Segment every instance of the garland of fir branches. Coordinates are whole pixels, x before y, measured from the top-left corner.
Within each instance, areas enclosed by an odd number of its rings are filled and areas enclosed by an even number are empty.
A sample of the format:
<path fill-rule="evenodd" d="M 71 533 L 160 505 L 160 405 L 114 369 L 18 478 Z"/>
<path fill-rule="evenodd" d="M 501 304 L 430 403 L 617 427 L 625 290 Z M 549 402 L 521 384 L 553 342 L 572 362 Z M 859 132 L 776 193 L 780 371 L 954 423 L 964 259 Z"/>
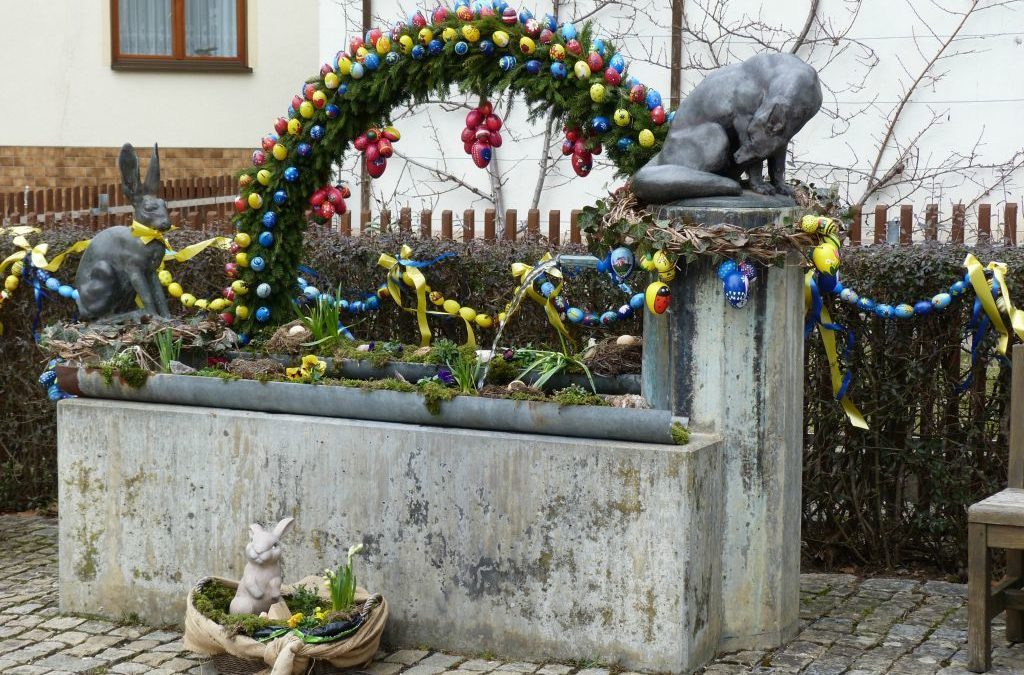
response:
<path fill-rule="evenodd" d="M 266 263 L 261 273 L 240 264 L 239 278 L 250 292 L 240 295 L 231 311 L 235 313 L 235 328 L 242 336 L 262 327 L 254 319 L 260 307 L 270 310 L 266 325 L 271 326 L 290 320 L 294 280 L 303 252 L 303 232 L 308 223 L 307 205 L 310 195 L 330 180 L 332 164 L 341 158 L 357 136 L 370 128 L 389 126 L 391 111 L 399 106 L 422 103 L 432 96 L 445 98 L 453 88 L 487 98 L 509 89 L 525 98 L 531 120 L 552 113 L 564 119 L 567 126 L 592 132 L 592 120 L 599 115 L 612 119 L 617 108 L 629 111 L 631 121 L 625 127 L 612 123 L 608 132 L 591 136 L 585 141 L 590 149 L 600 142 L 622 175 L 632 175 L 661 148 L 669 124 L 655 125 L 644 101 L 631 101 L 629 88 L 637 83 L 624 72 L 620 86 L 606 85 L 603 69 L 582 80 L 573 75 L 576 61 L 585 61 L 595 46 L 590 23 L 576 35 L 582 49 L 578 57 L 566 51 L 564 62 L 569 76 L 559 79 L 551 76 L 549 51 L 552 45 L 567 45 L 560 27 L 547 45 L 538 40 L 535 53 L 527 57 L 520 53 L 520 39 L 527 34 L 523 22 L 508 25 L 500 19 L 500 11 L 496 17 L 475 15 L 472 21 L 462 21 L 452 13 L 442 22 L 427 25 L 439 40 L 445 28 L 457 30 L 457 38 L 444 43 L 442 53 L 417 59 L 401 51 L 400 38 L 407 35 L 420 45 L 419 28 L 405 25 L 391 32 L 392 51 L 398 54 L 398 62 L 388 63 L 383 57 L 378 68 L 357 79 L 341 74 L 338 63 L 306 81 L 315 91 L 325 93 L 328 103 L 338 107 L 340 113 L 331 119 L 321 107 L 308 120 L 292 109 L 288 115 L 302 124 L 298 133 L 283 134 L 277 142 L 287 148 L 287 156 L 280 161 L 267 152 L 266 163 L 241 170 L 242 199 L 258 191 L 263 203 L 235 216 L 236 229 L 249 235 L 252 242 L 245 252 L 248 261 L 260 256 Z M 508 45 L 486 56 L 478 46 L 499 30 L 510 34 Z M 454 45 L 464 39 L 462 29 L 470 23 L 480 31 L 479 41 L 470 42 L 468 55 L 459 56 Z M 272 244 L 264 248 L 257 237 L 265 228 L 263 218 L 268 211 L 276 212 Z M 644 128 L 654 133 L 655 143 L 647 148 L 635 141 Z M 605 86 L 605 99 L 599 103 L 591 99 L 590 88 L 597 83 Z M 527 73 L 524 63 L 529 59 L 539 60 L 543 67 L 538 75 Z M 324 79 L 331 72 L 340 78 L 342 87 L 328 89 Z M 259 298 L 251 291 L 264 282 L 272 289 L 268 297 Z M 503 56 L 516 56 L 516 65 L 507 71 L 498 65 Z M 615 47 L 603 41 L 604 65 L 615 55 Z M 296 149 L 302 142 L 312 145 L 312 152 L 301 158 Z M 288 193 L 284 204 L 278 204 L 271 198 L 279 189 Z M 317 124 L 325 131 L 319 140 L 312 139 L 309 130 Z M 297 179 L 290 182 L 283 177 L 290 166 L 299 170 Z M 255 179 L 260 168 L 270 172 L 266 186 Z M 620 146 L 618 140 L 628 136 L 634 143 Z M 340 53 L 338 58 L 349 58 L 353 55 Z"/>

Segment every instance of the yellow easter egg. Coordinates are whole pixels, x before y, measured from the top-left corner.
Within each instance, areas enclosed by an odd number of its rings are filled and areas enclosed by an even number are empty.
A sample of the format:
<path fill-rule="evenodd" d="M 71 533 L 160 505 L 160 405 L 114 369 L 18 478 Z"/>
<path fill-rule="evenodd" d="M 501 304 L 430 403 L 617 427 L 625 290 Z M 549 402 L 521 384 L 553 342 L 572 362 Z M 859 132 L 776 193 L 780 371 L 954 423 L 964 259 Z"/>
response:
<path fill-rule="evenodd" d="M 581 60 L 576 62 L 574 69 L 575 76 L 581 80 L 589 79 L 591 76 L 591 69 L 586 61 Z"/>
<path fill-rule="evenodd" d="M 384 133 L 392 137 L 394 143 L 401 139 L 401 135 L 398 129 L 394 127 L 390 126 L 383 129 Z"/>
<path fill-rule="evenodd" d="M 324 76 L 324 85 L 329 89 L 333 90 L 337 89 L 340 85 L 340 78 L 337 74 L 332 71 L 328 73 Z"/>
<path fill-rule="evenodd" d="M 469 24 L 462 26 L 462 33 L 465 39 L 470 42 L 477 42 L 480 38 L 480 31 L 473 24 Z"/>
<path fill-rule="evenodd" d="M 600 103 L 605 100 L 606 90 L 603 84 L 595 83 L 590 88 L 590 98 L 596 103 Z"/>
<path fill-rule="evenodd" d="M 450 300 L 445 300 L 442 306 L 445 311 L 452 315 L 459 313 L 461 306 L 457 301 L 449 299 Z"/>
<path fill-rule="evenodd" d="M 22 261 L 18 260 L 13 263 L 11 267 L 11 274 L 16 276 L 20 276 L 24 270 L 24 266 Z"/>
<path fill-rule="evenodd" d="M 315 113 L 315 109 L 313 103 L 309 101 L 303 101 L 299 107 L 299 112 L 301 116 L 307 119 L 312 118 Z"/>
<path fill-rule="evenodd" d="M 621 108 L 616 110 L 613 116 L 613 119 L 616 125 L 622 127 L 628 126 L 631 122 L 631 116 L 628 110 Z"/>
<path fill-rule="evenodd" d="M 673 263 L 667 255 L 662 251 L 657 251 L 653 256 L 652 261 L 655 269 L 660 273 L 666 272 L 674 267 Z"/>
<path fill-rule="evenodd" d="M 250 315 L 250 311 L 248 307 L 243 305 L 240 305 L 235 308 L 235 314 L 238 319 L 243 320 L 247 319 Z"/>
<path fill-rule="evenodd" d="M 389 37 L 383 34 L 378 40 L 375 46 L 378 55 L 383 56 L 387 54 L 391 49 L 391 41 Z"/>
<path fill-rule="evenodd" d="M 645 129 L 640 132 L 638 137 L 639 143 L 642 147 L 652 147 L 655 142 L 655 137 L 653 133 L 649 129 Z"/>
<path fill-rule="evenodd" d="M 158 270 L 158 279 L 162 285 L 166 287 L 173 281 L 173 277 L 169 270 Z"/>
<path fill-rule="evenodd" d="M 249 262 L 248 255 L 244 252 L 240 252 L 236 254 L 235 259 L 237 265 L 243 267 L 248 267 Z"/>
<path fill-rule="evenodd" d="M 227 307 L 230 303 L 225 299 L 221 298 L 217 298 L 209 302 L 208 306 L 210 310 L 215 311 L 220 311 Z"/>
<path fill-rule="evenodd" d="M 359 63 L 364 63 L 367 55 L 369 53 L 365 46 L 360 46 L 356 51 L 354 56 L 356 61 Z"/>
<path fill-rule="evenodd" d="M 8 292 L 14 292 L 17 288 L 19 284 L 19 277 L 12 275 L 10 275 L 5 278 L 4 287 Z"/>
<path fill-rule="evenodd" d="M 442 305 L 445 300 L 444 296 L 439 292 L 433 291 L 429 293 L 429 300 L 436 306 Z"/>
<path fill-rule="evenodd" d="M 238 295 L 245 295 L 248 291 L 248 287 L 246 283 L 242 280 L 234 280 L 231 285 L 232 290 Z"/>
<path fill-rule="evenodd" d="M 530 55 L 534 54 L 536 47 L 534 40 L 529 37 L 525 36 L 520 39 L 519 46 L 521 52 L 525 55 Z"/>
<path fill-rule="evenodd" d="M 654 314 L 659 315 L 665 312 L 669 305 L 671 300 L 671 295 L 670 286 L 660 281 L 650 283 L 645 292 L 645 303 L 649 311 Z"/>
<path fill-rule="evenodd" d="M 510 38 L 509 34 L 503 30 L 499 30 L 494 32 L 492 36 L 492 40 L 497 47 L 501 48 L 505 47 L 509 44 Z"/>
<path fill-rule="evenodd" d="M 428 45 L 429 43 L 434 37 L 433 32 L 430 28 L 424 27 L 419 31 L 418 36 L 420 42 L 424 45 Z"/>
<path fill-rule="evenodd" d="M 184 292 L 182 286 L 176 282 L 173 282 L 167 286 L 168 293 L 175 298 L 180 298 Z"/>
<path fill-rule="evenodd" d="M 257 172 L 257 181 L 264 186 L 268 185 L 271 179 L 271 174 L 269 170 L 265 169 L 262 169 Z"/>
<path fill-rule="evenodd" d="M 248 195 L 247 201 L 250 207 L 254 209 L 258 209 L 262 206 L 263 202 L 262 196 L 259 193 L 253 192 Z"/>
<path fill-rule="evenodd" d="M 812 254 L 812 258 L 815 266 L 821 273 L 825 274 L 834 275 L 838 270 L 840 262 L 838 251 L 836 247 L 830 242 L 825 242 L 815 247 Z"/>
<path fill-rule="evenodd" d="M 297 118 L 291 118 L 288 123 L 288 133 L 292 135 L 297 135 L 301 132 L 302 126 L 301 121 Z"/>
<path fill-rule="evenodd" d="M 327 98 L 326 94 L 322 91 L 315 91 L 311 99 L 315 108 L 322 108 L 326 103 Z"/>
<path fill-rule="evenodd" d="M 653 271 L 657 268 L 655 268 L 654 260 L 652 254 L 648 253 L 643 256 L 640 262 L 641 268 L 646 271 Z"/>
<path fill-rule="evenodd" d="M 338 71 L 341 76 L 347 76 L 351 73 L 351 69 L 352 63 L 350 59 L 346 57 L 342 57 L 338 62 Z"/>
<path fill-rule="evenodd" d="M 244 232 L 238 232 L 234 238 L 234 242 L 241 248 L 247 248 L 251 243 L 251 239 L 250 235 Z"/>
<path fill-rule="evenodd" d="M 477 314 L 475 310 L 469 307 L 461 307 L 458 312 L 461 318 L 468 322 L 468 321 L 472 321 L 476 318 Z"/>
<path fill-rule="evenodd" d="M 819 218 L 814 215 L 805 215 L 801 220 L 800 226 L 803 231 L 807 233 L 816 233 L 818 230 L 818 224 Z"/>
<path fill-rule="evenodd" d="M 489 315 L 483 314 L 477 314 L 475 318 L 476 324 L 481 328 L 487 329 L 493 327 L 493 319 Z"/>
<path fill-rule="evenodd" d="M 412 49 L 413 45 L 413 41 L 411 37 L 407 35 L 403 35 L 399 37 L 398 43 L 400 51 L 404 54 L 408 54 Z"/>
<path fill-rule="evenodd" d="M 187 308 L 191 308 L 196 304 L 196 300 L 195 296 L 189 293 L 183 293 L 179 299 L 182 305 Z"/>
<path fill-rule="evenodd" d="M 199 309 L 204 310 L 208 307 L 208 301 L 204 299 L 196 299 L 194 302 L 194 306 Z"/>
<path fill-rule="evenodd" d="M 284 145 L 279 143 L 275 143 L 272 149 L 272 154 L 276 160 L 281 161 L 285 160 L 287 156 L 287 149 Z"/>
<path fill-rule="evenodd" d="M 664 282 L 670 282 L 675 279 L 676 273 L 676 268 L 672 268 L 664 272 L 659 273 L 659 279 Z"/>

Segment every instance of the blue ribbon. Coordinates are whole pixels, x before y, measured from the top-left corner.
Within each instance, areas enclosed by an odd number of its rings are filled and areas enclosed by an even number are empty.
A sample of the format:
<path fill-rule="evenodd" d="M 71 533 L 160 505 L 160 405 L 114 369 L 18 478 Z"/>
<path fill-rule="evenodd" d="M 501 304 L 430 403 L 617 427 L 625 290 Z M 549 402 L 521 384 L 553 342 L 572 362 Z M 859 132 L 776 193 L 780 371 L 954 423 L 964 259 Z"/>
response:
<path fill-rule="evenodd" d="M 982 312 L 982 302 L 976 298 L 973 306 L 972 317 L 967 327 L 968 331 L 973 331 L 971 350 L 971 364 L 967 373 L 960 383 L 956 385 L 955 390 L 957 394 L 963 394 L 972 385 L 974 367 L 978 358 L 981 346 L 984 342 L 990 325 L 990 321 L 986 313 Z"/>
<path fill-rule="evenodd" d="M 430 260 L 422 261 L 411 260 L 402 258 L 398 258 L 398 263 L 403 266 L 422 269 L 443 261 L 450 258 L 457 257 L 457 254 L 453 252 L 446 252 Z"/>
<path fill-rule="evenodd" d="M 817 325 L 846 336 L 845 345 L 841 356 L 842 360 L 848 363 L 855 343 L 855 334 L 853 330 L 849 329 L 838 323 L 823 323 L 821 317 L 823 301 L 817 282 L 818 271 L 810 279 L 811 305 L 805 321 L 805 339 L 810 336 Z M 840 400 L 845 397 L 852 382 L 852 371 L 848 368 L 843 375 L 842 382 L 835 395 L 835 400 Z"/>

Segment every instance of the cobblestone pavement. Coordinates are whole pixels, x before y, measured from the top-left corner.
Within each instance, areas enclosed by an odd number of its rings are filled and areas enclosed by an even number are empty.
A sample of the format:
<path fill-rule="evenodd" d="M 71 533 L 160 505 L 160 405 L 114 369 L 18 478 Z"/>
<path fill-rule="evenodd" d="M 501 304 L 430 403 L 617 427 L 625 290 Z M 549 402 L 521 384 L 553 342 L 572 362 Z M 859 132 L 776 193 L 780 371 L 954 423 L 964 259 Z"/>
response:
<path fill-rule="evenodd" d="M 724 655 L 705 669 L 705 675 L 800 673 L 807 675 L 966 675 L 966 589 L 964 585 L 896 578 L 859 579 L 849 575 L 803 574 L 801 581 L 801 631 L 795 639 L 778 650 L 741 652 Z M 125 674 L 212 673 L 212 669 L 182 647 L 181 634 L 176 629 L 159 629 L 79 616 L 61 616 L 57 609 L 57 528 L 55 519 L 0 515 L 0 672 L 6 675 Z M 504 662 L 488 654 L 454 655 L 422 650 L 404 650 L 392 653 L 382 652 L 367 670 L 374 675 L 480 675 L 494 671 L 494 675 L 633 675 L 599 663 Z M 1000 619 L 994 629 L 993 675 L 1024 674 L 1024 645 L 1009 646 L 1004 639 L 1004 626 Z"/>

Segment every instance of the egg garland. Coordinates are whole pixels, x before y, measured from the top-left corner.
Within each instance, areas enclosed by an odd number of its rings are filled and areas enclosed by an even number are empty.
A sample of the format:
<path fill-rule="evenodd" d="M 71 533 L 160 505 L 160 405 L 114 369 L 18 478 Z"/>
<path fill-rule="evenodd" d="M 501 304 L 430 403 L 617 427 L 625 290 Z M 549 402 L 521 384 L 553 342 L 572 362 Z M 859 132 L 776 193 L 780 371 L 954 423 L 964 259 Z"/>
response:
<path fill-rule="evenodd" d="M 502 146 L 502 137 L 500 133 L 503 124 L 501 118 L 493 113 L 493 105 L 489 102 L 484 100 L 477 108 L 470 110 L 466 117 L 465 124 L 461 137 L 464 144 L 464 151 L 471 156 L 475 165 L 479 168 L 487 168 L 493 156 L 493 149 Z"/>
<path fill-rule="evenodd" d="M 324 221 L 330 221 L 335 214 L 341 215 L 347 211 L 346 199 L 351 197 L 351 190 L 345 182 L 338 185 L 327 185 L 320 188 L 312 194 L 308 202 L 312 208 L 314 216 Z M 260 245 L 267 249 L 271 247 L 260 241 Z M 265 221 L 263 227 L 268 227 Z M 267 233 L 261 233 L 261 237 Z M 269 227 L 274 227 L 272 223 Z M 266 212 L 269 214 L 274 212 Z"/>
<path fill-rule="evenodd" d="M 38 379 L 39 385 L 46 391 L 48 399 L 54 402 L 70 398 L 76 398 L 73 394 L 68 393 L 61 389 L 57 381 L 56 367 L 64 361 L 61 359 L 51 359 L 47 364 L 46 368 L 41 374 Z"/>
<path fill-rule="evenodd" d="M 562 155 L 571 156 L 571 165 L 574 172 L 581 177 L 586 177 L 591 172 L 593 165 L 593 155 L 600 155 L 603 150 L 602 145 L 594 140 L 591 134 L 575 128 L 565 128 L 565 139 L 562 145 Z"/>
<path fill-rule="evenodd" d="M 363 153 L 366 160 L 367 173 L 373 178 L 379 178 L 384 172 L 387 166 L 387 159 L 393 155 L 393 143 L 400 139 L 400 132 L 395 127 L 386 127 L 382 129 L 371 128 L 356 137 L 353 143 L 354 148 Z"/>
<path fill-rule="evenodd" d="M 262 230 L 275 229 L 268 238 L 275 255 L 262 257 L 262 270 L 244 253 L 235 262 L 234 273 L 253 287 L 291 271 L 299 263 L 302 214 L 314 192 L 329 179 L 330 161 L 342 155 L 349 141 L 365 154 L 371 177 L 382 175 L 390 152 L 388 144 L 374 143 L 372 129 L 384 132 L 390 107 L 402 102 L 393 92 L 418 100 L 454 84 L 489 81 L 488 67 L 506 71 L 500 85 L 524 93 L 533 106 L 553 97 L 556 86 L 567 115 L 567 124 L 586 138 L 585 147 L 571 153 L 574 172 L 582 177 L 592 172 L 593 158 L 607 144 L 609 157 L 625 175 L 633 172 L 653 155 L 666 131 L 658 93 L 644 88 L 644 98 L 634 102 L 629 93 L 639 83 L 628 75 L 627 62 L 607 41 L 592 38 L 590 25 L 578 29 L 570 23 L 559 26 L 553 16 L 538 20 L 527 11 L 517 12 L 506 4 L 457 2 L 451 7 L 437 6 L 429 11 L 417 11 L 388 29 L 374 28 L 356 37 L 294 95 L 286 115 L 278 119 L 253 154 L 252 169 L 241 172 L 235 226 L 256 238 Z M 251 312 L 242 330 L 288 315 L 285 289 L 277 289 L 264 299 L 264 312 Z M 477 166 L 488 166 L 486 155 L 501 143 L 496 129 L 488 129 L 487 140 L 474 134 L 468 152 Z M 620 108 L 628 111 L 633 122 L 627 126 L 611 125 L 612 116 Z M 483 60 L 464 58 L 476 53 L 489 57 Z M 323 212 L 313 211 L 314 218 L 325 220 Z"/>

